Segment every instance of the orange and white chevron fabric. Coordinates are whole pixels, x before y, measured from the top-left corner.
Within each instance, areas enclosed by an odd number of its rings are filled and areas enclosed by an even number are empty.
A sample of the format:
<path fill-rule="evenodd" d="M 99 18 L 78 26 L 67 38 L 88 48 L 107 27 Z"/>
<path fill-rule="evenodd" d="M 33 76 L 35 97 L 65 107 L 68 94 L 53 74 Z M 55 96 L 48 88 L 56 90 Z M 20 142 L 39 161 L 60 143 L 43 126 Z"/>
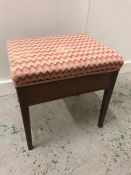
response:
<path fill-rule="evenodd" d="M 117 69 L 119 70 L 123 63 L 122 57 L 111 49 L 105 46 L 95 39 L 90 36 L 82 34 L 74 34 L 72 35 L 63 35 L 43 37 L 18 39 L 20 40 L 7 41 L 7 46 L 9 59 L 11 70 L 11 74 L 16 87 L 22 86 L 31 83 L 45 81 L 51 81 L 73 77 L 85 75 L 91 73 L 103 72 L 110 71 Z"/>

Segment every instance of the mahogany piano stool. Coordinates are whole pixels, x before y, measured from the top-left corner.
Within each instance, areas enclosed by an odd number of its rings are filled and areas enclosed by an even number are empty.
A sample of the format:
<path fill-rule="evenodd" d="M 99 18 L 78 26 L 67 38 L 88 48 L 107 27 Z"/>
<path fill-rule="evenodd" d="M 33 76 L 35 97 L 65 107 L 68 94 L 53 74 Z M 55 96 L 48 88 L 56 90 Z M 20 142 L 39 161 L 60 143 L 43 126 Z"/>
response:
<path fill-rule="evenodd" d="M 33 147 L 32 142 L 29 106 L 45 102 L 63 98 L 77 95 L 89 92 L 100 90 L 104 90 L 103 99 L 98 122 L 98 126 L 102 127 L 111 97 L 118 73 L 120 69 L 123 64 L 123 58 L 117 53 L 111 49 L 107 47 L 92 37 L 88 35 L 82 34 L 73 34 L 69 35 L 61 35 L 41 37 L 27 38 L 22 38 L 17 40 L 7 41 L 7 47 L 10 66 L 11 70 L 11 74 L 17 93 L 20 105 L 22 116 L 28 148 L 30 151 Z"/>

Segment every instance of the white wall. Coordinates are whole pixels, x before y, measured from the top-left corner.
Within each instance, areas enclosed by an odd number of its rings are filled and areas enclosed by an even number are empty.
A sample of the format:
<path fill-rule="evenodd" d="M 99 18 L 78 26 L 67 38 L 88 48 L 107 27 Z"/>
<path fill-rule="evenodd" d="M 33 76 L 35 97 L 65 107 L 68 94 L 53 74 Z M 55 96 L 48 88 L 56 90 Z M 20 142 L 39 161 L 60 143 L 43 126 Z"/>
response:
<path fill-rule="evenodd" d="M 5 81 L 5 82 L 10 80 L 9 68 L 8 63 L 7 55 L 5 45 L 6 40 L 29 36 L 40 36 L 52 34 L 75 33 L 82 33 L 86 32 L 94 36 L 119 52 L 124 56 L 126 62 L 131 62 L 131 6 L 131 0 L 90 0 L 90 7 L 89 4 L 89 0 L 10 0 L 0 0 L 0 83 Z M 85 27 L 87 22 L 87 28 Z M 89 6 L 89 11 L 87 10 Z"/>
<path fill-rule="evenodd" d="M 75 33 L 84 33 L 85 31 L 86 22 L 88 5 L 89 0 L 0 0 L 0 81 L 5 81 L 9 79 L 10 79 L 9 73 L 9 69 L 7 55 L 5 47 L 5 41 L 10 39 L 14 39 L 19 37 L 34 36 L 40 36 L 52 34 Z"/>
<path fill-rule="evenodd" d="M 123 55 L 125 59 L 126 62 L 131 62 L 131 0 L 91 0 L 88 21 L 87 32 L 96 37 L 102 41 L 109 46 L 113 48 Z"/>

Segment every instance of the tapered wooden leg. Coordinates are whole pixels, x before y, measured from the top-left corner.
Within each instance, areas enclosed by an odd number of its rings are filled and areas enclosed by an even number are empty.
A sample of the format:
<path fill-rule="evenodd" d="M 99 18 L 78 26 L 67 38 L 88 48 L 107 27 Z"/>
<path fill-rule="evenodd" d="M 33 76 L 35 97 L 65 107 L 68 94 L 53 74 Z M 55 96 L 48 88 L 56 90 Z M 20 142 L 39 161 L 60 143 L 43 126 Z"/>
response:
<path fill-rule="evenodd" d="M 109 105 L 112 94 L 116 80 L 118 73 L 119 72 L 115 72 L 111 74 L 113 75 L 112 76 L 111 81 L 109 87 L 110 88 L 105 89 L 104 92 L 102 104 L 101 108 L 100 113 L 98 124 L 99 127 L 103 127 L 103 125 L 105 117 L 108 107 L 108 105 Z"/>
<path fill-rule="evenodd" d="M 24 88 L 19 88 L 18 90 L 17 88 L 17 93 L 20 105 L 20 107 L 22 115 L 23 122 L 25 131 L 26 138 L 28 147 L 29 151 L 30 150 L 33 148 L 32 141 L 31 130 L 30 119 L 29 108 L 27 100 L 27 96 L 28 94 L 26 93 L 26 89 Z"/>

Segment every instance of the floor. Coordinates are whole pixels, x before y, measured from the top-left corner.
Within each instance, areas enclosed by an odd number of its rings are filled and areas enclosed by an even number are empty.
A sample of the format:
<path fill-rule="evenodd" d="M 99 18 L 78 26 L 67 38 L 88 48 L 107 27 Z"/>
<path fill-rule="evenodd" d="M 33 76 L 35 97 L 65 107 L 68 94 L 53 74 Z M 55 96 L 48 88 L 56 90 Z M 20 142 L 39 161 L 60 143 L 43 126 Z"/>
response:
<path fill-rule="evenodd" d="M 34 149 L 28 152 L 27 148 L 20 110 L 17 100 L 16 94 L 0 97 L 0 171 L 0 175 L 131 175 L 131 74 L 129 73 L 119 75 L 106 118 L 103 129 L 98 128 L 97 125 L 102 96 L 102 91 L 59 100 L 34 106 L 30 108 Z"/>

